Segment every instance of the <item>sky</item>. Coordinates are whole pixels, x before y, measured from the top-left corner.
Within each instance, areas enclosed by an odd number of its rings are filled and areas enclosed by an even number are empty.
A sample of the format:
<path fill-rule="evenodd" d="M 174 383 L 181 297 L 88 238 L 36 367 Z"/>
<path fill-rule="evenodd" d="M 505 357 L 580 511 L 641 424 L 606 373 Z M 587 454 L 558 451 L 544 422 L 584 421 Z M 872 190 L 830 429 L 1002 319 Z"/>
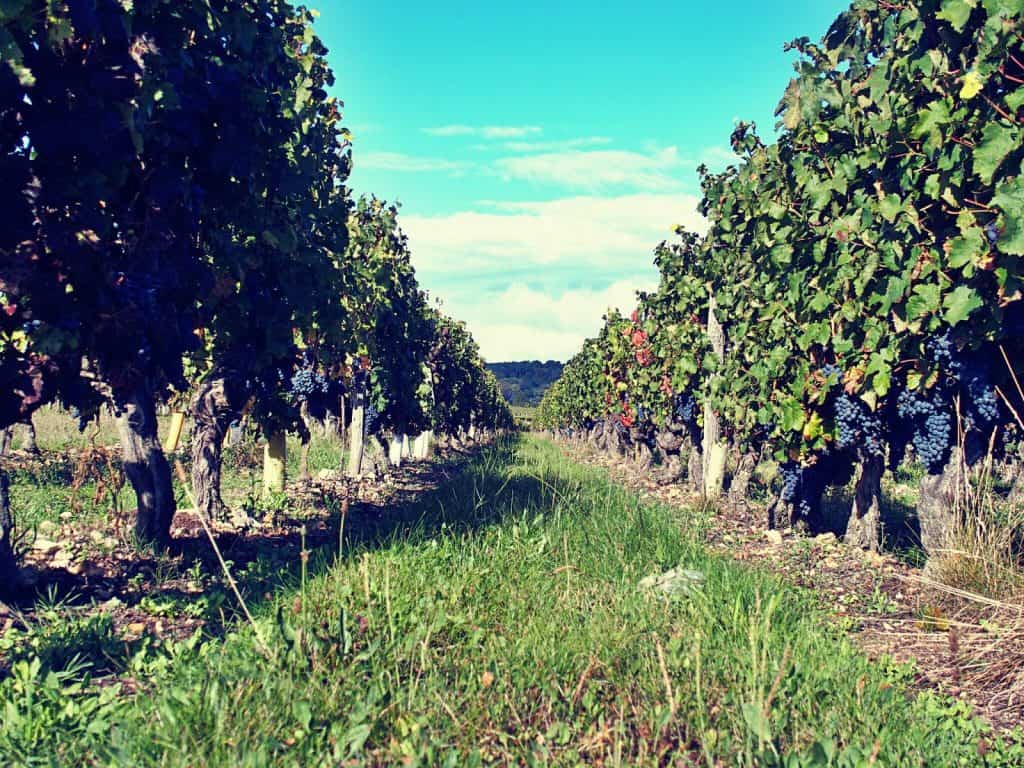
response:
<path fill-rule="evenodd" d="M 467 322 L 487 361 L 568 359 L 599 330 L 607 308 L 633 309 L 636 291 L 656 287 L 653 249 L 680 224 L 700 232 L 698 164 L 721 170 L 730 162 L 729 137 L 737 120 L 755 121 L 763 137 L 774 134 L 774 110 L 792 73 L 793 54 L 783 53 L 783 43 L 801 36 L 819 39 L 847 0 L 743 0 L 652 2 L 613 5 L 579 1 L 449 2 L 314 0 L 317 32 L 330 50 L 328 58 L 337 79 L 334 91 L 345 103 L 345 122 L 353 135 L 353 171 L 349 183 L 355 195 L 370 194 L 401 203 L 400 223 L 407 234 L 419 282 L 454 317 Z"/>

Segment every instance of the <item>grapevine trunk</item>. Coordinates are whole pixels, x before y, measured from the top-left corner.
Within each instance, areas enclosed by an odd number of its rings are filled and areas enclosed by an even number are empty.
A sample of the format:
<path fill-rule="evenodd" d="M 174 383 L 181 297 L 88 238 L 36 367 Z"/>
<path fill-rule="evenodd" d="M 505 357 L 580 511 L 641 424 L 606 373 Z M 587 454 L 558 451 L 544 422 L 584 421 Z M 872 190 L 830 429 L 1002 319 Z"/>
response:
<path fill-rule="evenodd" d="M 12 541 L 13 529 L 13 518 L 10 508 L 9 485 L 9 477 L 5 471 L 0 468 L 0 599 L 15 595 L 22 586 L 22 577 L 18 567 Z"/>
<path fill-rule="evenodd" d="M 965 479 L 962 452 L 959 447 L 954 447 L 946 464 L 939 474 L 926 474 L 921 481 L 917 511 L 921 533 L 921 543 L 930 559 L 949 547 L 951 534 L 956 523 L 956 504 L 958 492 L 962 490 Z"/>
<path fill-rule="evenodd" d="M 728 497 L 729 503 L 743 503 L 747 497 L 750 483 L 757 460 L 756 454 L 748 453 L 740 456 L 729 487 Z"/>
<path fill-rule="evenodd" d="M 121 443 L 125 474 L 137 497 L 136 535 L 141 542 L 160 546 L 168 542 L 171 522 L 176 510 L 170 469 L 157 437 L 157 424 L 154 399 L 146 387 L 137 387 L 118 399 L 121 410 L 117 422 Z"/>
<path fill-rule="evenodd" d="M 884 470 L 884 458 L 877 456 L 870 456 L 862 459 L 858 465 L 853 504 L 847 526 L 844 540 L 849 544 L 872 551 L 878 551 L 880 542 L 880 506 L 881 480 Z"/>
<path fill-rule="evenodd" d="M 198 513 L 211 520 L 223 517 L 227 510 L 221 496 L 222 449 L 226 433 L 232 423 L 240 417 L 240 404 L 230 397 L 231 388 L 225 375 L 206 378 L 192 403 L 191 414 L 193 418 L 192 447 L 192 484 Z"/>

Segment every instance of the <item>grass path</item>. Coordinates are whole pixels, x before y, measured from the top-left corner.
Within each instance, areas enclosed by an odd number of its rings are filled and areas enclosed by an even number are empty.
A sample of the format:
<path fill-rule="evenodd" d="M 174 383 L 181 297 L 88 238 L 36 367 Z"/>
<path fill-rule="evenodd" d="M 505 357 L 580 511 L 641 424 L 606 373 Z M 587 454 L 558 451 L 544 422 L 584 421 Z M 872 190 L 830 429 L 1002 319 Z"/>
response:
<path fill-rule="evenodd" d="M 22 663 L 0 687 L 0 752 L 10 764 L 171 766 L 472 765 L 944 766 L 1021 765 L 1020 748 L 993 742 L 962 705 L 928 694 L 909 696 L 910 670 L 871 664 L 823 620 L 805 593 L 702 548 L 700 519 L 667 507 L 645 504 L 595 470 L 569 463 L 551 443 L 526 437 L 488 449 L 445 487 L 419 500 L 420 526 L 309 564 L 307 575 L 256 616 L 264 653 L 248 626 L 222 639 L 187 642 L 137 660 L 127 670 L 143 687 L 135 697 L 119 696 Z M 702 574 L 698 590 L 670 598 L 637 589 L 641 578 L 680 566 Z"/>

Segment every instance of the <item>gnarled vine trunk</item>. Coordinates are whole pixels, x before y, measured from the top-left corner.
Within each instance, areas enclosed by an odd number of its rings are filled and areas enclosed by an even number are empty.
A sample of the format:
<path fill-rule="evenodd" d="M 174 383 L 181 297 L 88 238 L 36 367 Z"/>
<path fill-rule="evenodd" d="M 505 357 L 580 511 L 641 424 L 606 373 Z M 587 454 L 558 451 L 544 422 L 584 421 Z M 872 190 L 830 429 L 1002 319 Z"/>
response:
<path fill-rule="evenodd" d="M 25 422 L 25 437 L 22 450 L 34 454 L 39 454 L 39 449 L 37 443 L 36 429 L 30 416 Z"/>
<path fill-rule="evenodd" d="M 751 479 L 757 463 L 757 455 L 752 453 L 745 453 L 740 456 L 732 476 L 728 493 L 728 499 L 730 503 L 739 504 L 744 503 L 747 498 Z"/>
<path fill-rule="evenodd" d="M 157 434 L 157 423 L 154 399 L 142 386 L 122 394 L 117 400 L 121 411 L 117 419 L 125 474 L 136 495 L 137 509 L 135 532 L 141 542 L 162 546 L 169 541 L 171 524 L 175 511 L 175 504 L 170 467 L 163 453 Z"/>
<path fill-rule="evenodd" d="M 0 469 L 0 598 L 6 598 L 16 595 L 23 586 L 23 579 L 17 564 L 12 542 L 13 530 L 13 518 L 10 507 L 9 484 L 9 477 L 5 470 Z"/>
<path fill-rule="evenodd" d="M 881 480 L 884 470 L 884 458 L 876 456 L 862 457 L 858 464 L 854 492 L 854 499 L 844 538 L 846 543 L 872 551 L 878 551 L 880 543 L 880 512 Z"/>
<path fill-rule="evenodd" d="M 703 471 L 703 455 L 699 445 L 693 444 L 690 449 L 688 457 L 687 474 L 687 485 L 694 493 L 703 493 L 704 488 Z"/>
<path fill-rule="evenodd" d="M 939 474 L 924 476 L 921 481 L 917 511 L 921 535 L 921 544 L 930 558 L 950 546 L 950 535 L 954 529 L 956 521 L 956 504 L 957 494 L 963 491 L 965 480 L 962 450 L 955 446 L 946 465 Z"/>
<path fill-rule="evenodd" d="M 198 512 L 209 520 L 222 519 L 226 516 L 227 508 L 221 497 L 222 450 L 226 435 L 232 423 L 240 419 L 245 398 L 244 393 L 234 392 L 228 374 L 221 372 L 206 377 L 191 404 L 193 423 L 191 443 L 192 459 L 192 488 Z"/>

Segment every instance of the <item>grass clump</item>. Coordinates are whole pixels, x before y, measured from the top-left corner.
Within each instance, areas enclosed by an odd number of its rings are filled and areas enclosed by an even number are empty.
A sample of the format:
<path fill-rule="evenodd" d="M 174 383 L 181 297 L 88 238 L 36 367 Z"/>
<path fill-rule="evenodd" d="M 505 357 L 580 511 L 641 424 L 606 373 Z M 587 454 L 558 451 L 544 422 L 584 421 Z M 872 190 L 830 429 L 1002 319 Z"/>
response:
<path fill-rule="evenodd" d="M 134 662 L 143 693 L 103 705 L 103 735 L 72 727 L 68 736 L 41 739 L 32 752 L 3 752 L 18 743 L 19 725 L 0 724 L 0 753 L 15 755 L 14 764 L 72 761 L 145 766 L 386 765 L 580 765 L 910 766 L 1015 765 L 1024 755 L 1017 745 L 997 741 L 957 701 L 909 692 L 908 668 L 872 664 L 826 623 L 807 595 L 769 575 L 708 552 L 700 545 L 700 515 L 642 502 L 598 472 L 568 463 L 550 443 L 531 439 L 500 444 L 475 460 L 450 483 L 367 534 L 353 531 L 341 553 L 310 561 L 293 583 L 256 611 L 263 652 L 249 628 L 173 652 L 174 664 Z M 678 568 L 700 574 L 695 587 L 669 595 L 637 588 L 641 578 Z M 20 669 L 19 676 L 0 683 L 0 700 L 24 688 L 31 669 Z M 75 689 L 70 702 L 105 694 Z"/>

